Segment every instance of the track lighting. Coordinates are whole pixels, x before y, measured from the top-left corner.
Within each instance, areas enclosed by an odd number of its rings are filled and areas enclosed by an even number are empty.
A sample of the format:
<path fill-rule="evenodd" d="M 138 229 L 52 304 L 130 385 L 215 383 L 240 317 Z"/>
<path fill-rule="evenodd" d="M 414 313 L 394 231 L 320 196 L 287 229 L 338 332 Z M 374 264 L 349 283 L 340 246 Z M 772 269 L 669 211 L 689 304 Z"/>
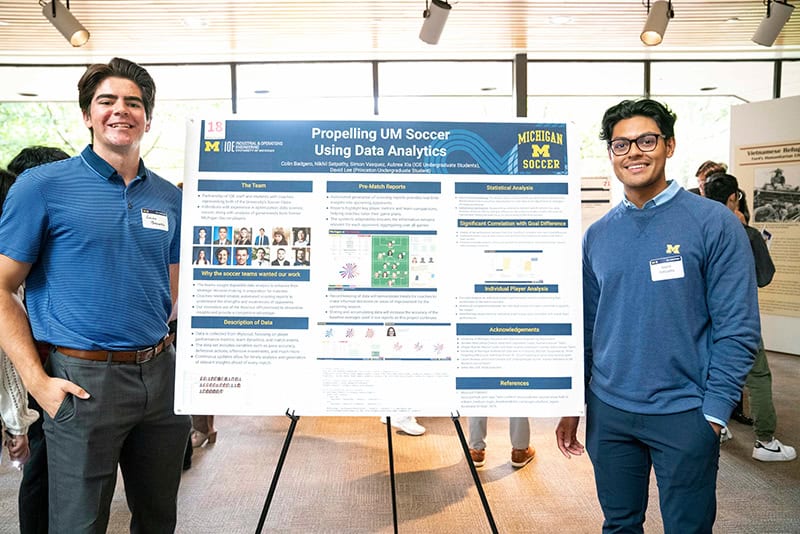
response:
<path fill-rule="evenodd" d="M 752 41 L 760 45 L 768 47 L 772 46 L 782 29 L 789 19 L 795 7 L 786 2 L 782 2 L 778 0 L 765 0 L 767 7 L 766 14 L 753 36 Z"/>
<path fill-rule="evenodd" d="M 42 8 L 43 14 L 53 25 L 70 43 L 74 47 L 79 47 L 84 45 L 89 39 L 90 34 L 82 24 L 73 16 L 69 10 L 69 0 L 66 7 L 58 0 L 51 0 L 49 3 L 44 0 L 39 0 L 39 4 Z"/>
<path fill-rule="evenodd" d="M 670 19 L 674 17 L 674 12 L 672 6 L 671 0 L 657 0 L 651 5 L 650 0 L 646 3 L 648 14 L 647 20 L 640 37 L 641 41 L 646 45 L 650 46 L 654 46 L 661 43 L 668 24 Z"/>
<path fill-rule="evenodd" d="M 419 36 L 421 40 L 429 44 L 437 44 L 439 40 L 452 6 L 445 0 L 432 0 L 429 6 L 426 1 L 426 8 L 423 13 L 424 21 Z"/>

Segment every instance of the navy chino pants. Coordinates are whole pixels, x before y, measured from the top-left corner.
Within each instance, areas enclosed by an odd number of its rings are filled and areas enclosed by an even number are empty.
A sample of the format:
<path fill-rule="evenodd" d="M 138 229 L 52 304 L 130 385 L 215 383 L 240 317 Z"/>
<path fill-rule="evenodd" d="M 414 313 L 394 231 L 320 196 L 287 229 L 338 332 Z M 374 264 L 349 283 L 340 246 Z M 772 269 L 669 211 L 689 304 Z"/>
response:
<path fill-rule="evenodd" d="M 716 514 L 716 483 L 719 460 L 719 439 L 699 408 L 680 413 L 663 415 L 641 415 L 617 409 L 601 401 L 590 391 L 587 396 L 587 449 L 593 465 L 598 496 L 605 518 L 603 533 L 642 533 L 647 505 L 651 466 L 655 472 L 665 534 L 711 533 Z"/>

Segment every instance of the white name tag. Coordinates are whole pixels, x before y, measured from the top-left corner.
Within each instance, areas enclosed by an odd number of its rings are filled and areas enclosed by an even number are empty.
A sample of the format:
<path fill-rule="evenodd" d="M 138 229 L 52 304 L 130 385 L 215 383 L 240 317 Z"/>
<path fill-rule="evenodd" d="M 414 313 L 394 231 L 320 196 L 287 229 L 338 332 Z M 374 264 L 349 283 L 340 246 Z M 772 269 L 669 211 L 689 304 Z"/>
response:
<path fill-rule="evenodd" d="M 142 223 L 144 228 L 168 231 L 169 227 L 167 214 L 162 212 L 143 208 L 141 211 L 142 217 Z"/>
<path fill-rule="evenodd" d="M 668 257 L 655 259 L 650 260 L 651 280 L 655 282 L 660 281 L 683 278 L 684 276 L 684 270 L 681 256 L 672 256 Z"/>

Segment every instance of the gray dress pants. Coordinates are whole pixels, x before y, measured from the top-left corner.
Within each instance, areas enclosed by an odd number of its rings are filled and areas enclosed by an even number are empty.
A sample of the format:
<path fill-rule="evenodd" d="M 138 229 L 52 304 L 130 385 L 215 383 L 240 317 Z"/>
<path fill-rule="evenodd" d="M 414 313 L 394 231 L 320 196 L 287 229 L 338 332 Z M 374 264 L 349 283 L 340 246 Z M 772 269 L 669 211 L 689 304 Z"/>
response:
<path fill-rule="evenodd" d="M 174 415 L 175 349 L 170 346 L 157 357 L 143 364 L 100 362 L 72 358 L 54 350 L 50 356 L 51 375 L 72 381 L 82 387 L 92 396 L 85 401 L 68 394 L 53 419 L 45 414 L 44 428 L 47 441 L 49 481 L 49 522 L 51 534 L 105 534 L 108 525 L 110 505 L 114 491 L 119 467 L 123 476 L 127 501 L 132 515 L 130 532 L 140 534 L 169 534 L 175 531 L 178 489 L 184 453 L 190 429 L 190 417 Z"/>
<path fill-rule="evenodd" d="M 509 420 L 509 432 L 512 448 L 517 449 L 524 449 L 529 446 L 530 438 L 530 424 L 528 418 L 518 417 L 511 417 Z M 487 435 L 487 417 L 468 417 L 469 429 L 469 447 L 478 450 L 482 450 L 486 448 L 486 444 L 485 439 Z"/>

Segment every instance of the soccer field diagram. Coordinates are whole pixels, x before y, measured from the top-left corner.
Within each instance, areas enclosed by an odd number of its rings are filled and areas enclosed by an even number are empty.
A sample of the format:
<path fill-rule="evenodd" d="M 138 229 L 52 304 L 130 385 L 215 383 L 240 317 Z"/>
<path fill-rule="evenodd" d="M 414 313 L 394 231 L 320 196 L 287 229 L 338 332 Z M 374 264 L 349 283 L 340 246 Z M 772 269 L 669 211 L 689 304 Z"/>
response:
<path fill-rule="evenodd" d="M 394 235 L 372 235 L 372 287 L 378 287 L 382 288 L 397 287 L 405 288 L 409 287 L 409 237 Z"/>

